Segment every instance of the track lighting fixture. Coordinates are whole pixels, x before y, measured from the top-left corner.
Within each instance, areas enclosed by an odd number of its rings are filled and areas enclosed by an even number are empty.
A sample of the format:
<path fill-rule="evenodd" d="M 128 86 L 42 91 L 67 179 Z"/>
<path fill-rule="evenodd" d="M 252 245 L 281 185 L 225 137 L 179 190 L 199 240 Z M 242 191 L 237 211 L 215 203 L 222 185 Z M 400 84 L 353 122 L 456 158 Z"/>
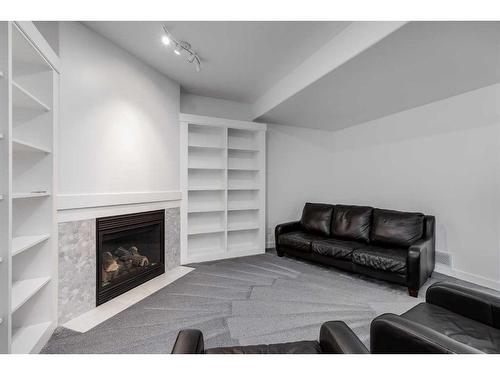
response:
<path fill-rule="evenodd" d="M 161 38 L 162 43 L 166 46 L 173 45 L 173 51 L 177 56 L 185 55 L 186 59 L 188 63 L 194 64 L 196 71 L 199 72 L 201 71 L 201 61 L 199 55 L 194 51 L 189 43 L 185 41 L 179 41 L 173 37 L 171 33 L 168 30 L 164 24 L 163 26 L 163 30 L 165 34 Z"/>

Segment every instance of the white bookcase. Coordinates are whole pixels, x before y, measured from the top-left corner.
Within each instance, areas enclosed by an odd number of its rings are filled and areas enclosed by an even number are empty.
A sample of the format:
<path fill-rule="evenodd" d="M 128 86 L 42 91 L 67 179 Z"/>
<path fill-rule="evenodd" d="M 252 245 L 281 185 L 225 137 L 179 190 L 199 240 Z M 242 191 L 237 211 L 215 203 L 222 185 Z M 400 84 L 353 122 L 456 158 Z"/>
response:
<path fill-rule="evenodd" d="M 181 260 L 182 264 L 265 253 L 265 124 L 184 114 L 180 114 L 181 136 L 181 186 L 183 198 L 181 208 Z"/>
<path fill-rule="evenodd" d="M 0 353 L 37 353 L 50 337 L 57 324 L 57 246 L 54 195 L 55 181 L 55 141 L 58 106 L 58 58 L 32 22 L 6 22 L 0 22 L 0 228 Z"/>

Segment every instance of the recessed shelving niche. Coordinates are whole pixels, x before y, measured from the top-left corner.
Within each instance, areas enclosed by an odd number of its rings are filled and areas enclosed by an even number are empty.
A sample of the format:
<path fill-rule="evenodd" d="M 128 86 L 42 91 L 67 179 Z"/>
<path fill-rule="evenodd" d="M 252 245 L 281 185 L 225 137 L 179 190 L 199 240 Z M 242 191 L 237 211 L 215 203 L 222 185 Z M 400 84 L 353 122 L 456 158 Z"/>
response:
<path fill-rule="evenodd" d="M 236 210 L 259 209 L 261 205 L 260 200 L 260 194 L 259 190 L 232 190 L 228 192 L 228 211 Z"/>
<path fill-rule="evenodd" d="M 33 235 L 13 237 L 12 242 L 12 256 L 17 255 L 34 247 L 44 242 L 50 238 L 50 235 L 46 234 L 42 234 L 40 235 Z"/>
<path fill-rule="evenodd" d="M 225 232 L 218 232 L 214 233 L 209 233 L 196 235 L 188 237 L 187 242 L 189 250 L 189 262 L 203 261 L 213 259 L 215 259 L 211 257 L 218 257 L 225 253 Z"/>
<path fill-rule="evenodd" d="M 259 231 L 251 229 L 252 230 L 246 230 L 230 232 L 228 234 L 227 245 L 228 253 L 233 254 L 237 254 L 243 252 L 255 251 L 260 248 L 261 244 L 260 243 L 261 240 Z"/>
<path fill-rule="evenodd" d="M 182 155 L 181 160 L 182 189 L 187 199 L 182 209 L 181 220 L 181 264 L 263 253 L 265 251 L 264 238 L 265 211 L 264 200 L 260 198 L 265 195 L 265 124 L 229 120 L 180 114 Z"/>
<path fill-rule="evenodd" d="M 13 151 L 16 152 L 36 152 L 45 154 L 49 154 L 52 152 L 42 146 L 40 146 L 18 139 L 14 139 L 12 140 L 13 144 Z"/>
<path fill-rule="evenodd" d="M 228 212 L 227 218 L 228 224 L 227 226 L 229 231 L 252 230 L 259 229 L 259 214 L 258 210 L 234 210 Z"/>
<path fill-rule="evenodd" d="M 190 190 L 204 190 L 225 189 L 226 181 L 225 170 L 219 169 L 189 169 L 188 174 L 188 185 Z"/>
<path fill-rule="evenodd" d="M 199 125 L 192 124 L 189 129 L 188 138 L 188 145 L 193 148 L 220 149 L 226 149 L 225 129 L 220 127 L 210 127 Z"/>
<path fill-rule="evenodd" d="M 225 216 L 223 211 L 215 211 L 213 212 L 203 212 L 189 213 L 188 218 L 188 235 L 194 235 L 208 233 L 225 232 Z"/>
<path fill-rule="evenodd" d="M 259 170 L 259 154 L 255 152 L 244 151 L 242 150 L 228 149 L 228 169 L 232 170 L 236 170 L 240 169 L 245 170 Z"/>
<path fill-rule="evenodd" d="M 252 130 L 248 129 L 232 128 L 228 128 L 228 148 L 235 150 L 260 151 L 261 149 L 259 144 L 258 133 Z"/>
<path fill-rule="evenodd" d="M 225 190 L 208 190 L 202 191 L 188 191 L 188 212 L 200 212 L 221 211 L 225 211 L 226 207 Z"/>
<path fill-rule="evenodd" d="M 260 170 L 228 170 L 228 189 L 238 190 L 245 189 L 260 189 Z"/>
<path fill-rule="evenodd" d="M 194 169 L 225 169 L 225 149 L 203 148 L 190 148 L 189 155 L 188 167 Z"/>
<path fill-rule="evenodd" d="M 50 107 L 25 88 L 16 82 L 12 80 L 12 94 L 13 106 L 15 110 L 21 109 L 46 112 L 50 111 Z"/>

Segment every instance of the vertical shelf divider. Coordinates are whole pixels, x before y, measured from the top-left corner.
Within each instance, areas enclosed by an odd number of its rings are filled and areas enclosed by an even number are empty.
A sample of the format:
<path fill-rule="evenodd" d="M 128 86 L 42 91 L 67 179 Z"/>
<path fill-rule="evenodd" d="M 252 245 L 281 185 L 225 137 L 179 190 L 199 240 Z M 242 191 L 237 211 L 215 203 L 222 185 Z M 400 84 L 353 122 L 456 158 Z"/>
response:
<path fill-rule="evenodd" d="M 224 251 L 226 254 L 229 252 L 228 241 L 228 229 L 227 231 L 228 225 L 228 184 L 229 180 L 228 171 L 229 155 L 228 146 L 229 148 L 228 139 L 228 128 L 224 128 L 224 144 L 225 142 L 224 160 L 225 169 L 224 174 L 225 181 L 224 202 L 225 207 L 224 214 L 225 228 L 224 237 Z"/>
<path fill-rule="evenodd" d="M 11 41 L 12 23 L 3 20 L 0 24 L 0 70 L 3 74 L 0 78 L 0 133 L 3 137 L 0 137 L 0 259 L 1 257 L 0 267 L 0 354 L 10 353 L 12 332 L 11 315 L 11 293 L 12 287 L 11 280 L 12 264 L 11 264 L 12 210 L 11 189 L 12 185 L 11 138 L 12 126 L 11 105 L 10 101 L 11 93 L 10 85 L 11 73 Z"/>

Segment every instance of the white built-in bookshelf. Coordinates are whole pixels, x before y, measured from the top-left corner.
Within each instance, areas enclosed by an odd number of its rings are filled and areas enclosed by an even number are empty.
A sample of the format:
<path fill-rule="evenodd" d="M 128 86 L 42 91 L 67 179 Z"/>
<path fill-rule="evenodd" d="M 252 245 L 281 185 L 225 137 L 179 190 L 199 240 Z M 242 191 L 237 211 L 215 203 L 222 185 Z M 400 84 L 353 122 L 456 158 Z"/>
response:
<path fill-rule="evenodd" d="M 32 22 L 5 22 L 0 23 L 0 195 L 0 353 L 37 353 L 50 337 L 57 323 L 57 247 L 54 197 L 55 175 L 55 136 L 57 117 L 58 91 L 58 58 Z"/>
<path fill-rule="evenodd" d="M 181 263 L 184 264 L 263 253 L 265 249 L 265 124 L 184 114 L 180 114 L 181 136 L 181 185 L 183 200 L 181 211 Z"/>

